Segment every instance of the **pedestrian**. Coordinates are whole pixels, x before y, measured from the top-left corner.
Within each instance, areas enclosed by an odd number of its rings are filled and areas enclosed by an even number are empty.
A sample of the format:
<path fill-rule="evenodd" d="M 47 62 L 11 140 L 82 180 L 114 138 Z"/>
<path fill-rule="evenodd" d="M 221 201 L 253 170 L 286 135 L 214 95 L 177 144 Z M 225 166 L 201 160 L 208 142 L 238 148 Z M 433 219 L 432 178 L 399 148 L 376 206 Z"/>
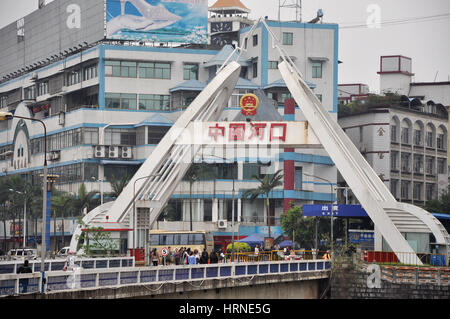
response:
<path fill-rule="evenodd" d="M 180 263 L 180 250 L 182 249 L 178 250 L 178 248 L 175 248 L 173 255 L 173 260 L 175 265 L 179 265 Z"/>
<path fill-rule="evenodd" d="M 220 263 L 224 263 L 225 259 L 225 255 L 224 255 L 223 251 L 220 251 L 219 256 L 219 261 Z"/>
<path fill-rule="evenodd" d="M 188 258 L 188 263 L 189 265 L 193 265 L 197 264 L 197 259 L 194 253 L 196 251 L 192 252 L 191 250 L 189 257 Z"/>
<path fill-rule="evenodd" d="M 329 251 L 328 249 L 323 256 L 323 259 L 326 260 L 330 260 L 330 256 Z"/>
<path fill-rule="evenodd" d="M 212 251 L 210 255 L 210 262 L 211 264 L 215 264 L 218 263 L 218 257 L 216 253 L 217 252 Z"/>
<path fill-rule="evenodd" d="M 200 260 L 200 255 L 197 249 L 194 249 L 194 255 L 197 261 L 197 264 L 199 264 Z"/>
<path fill-rule="evenodd" d="M 17 273 L 20 274 L 28 273 L 32 273 L 32 269 L 29 265 L 29 261 L 27 260 L 25 260 L 23 265 L 18 268 Z M 27 293 L 28 283 L 29 285 L 29 279 L 27 278 L 22 278 L 18 281 L 21 283 L 22 283 L 23 290 L 22 291 L 23 293 Z"/>
<path fill-rule="evenodd" d="M 201 255 L 200 260 L 200 264 L 208 264 L 209 256 L 209 255 L 206 248 L 205 247 Z"/>
<path fill-rule="evenodd" d="M 72 271 L 75 265 L 75 256 L 74 258 L 73 253 L 70 249 L 67 257 L 64 268 L 62 269 L 66 271 L 67 270 Z"/>
<path fill-rule="evenodd" d="M 151 255 L 152 262 L 153 266 L 158 266 L 159 262 L 159 256 L 156 248 L 154 248 Z"/>
<path fill-rule="evenodd" d="M 259 253 L 259 248 L 258 244 L 256 244 L 254 252 L 254 253 L 257 257 Z"/>
<path fill-rule="evenodd" d="M 170 265 L 172 262 L 172 258 L 173 254 L 171 250 L 171 248 L 169 245 L 168 250 L 168 254 L 166 258 L 166 265 Z"/>
<path fill-rule="evenodd" d="M 189 257 L 191 252 L 190 248 L 187 248 L 184 253 L 183 258 L 183 262 L 184 264 L 188 264 L 188 257 Z"/>

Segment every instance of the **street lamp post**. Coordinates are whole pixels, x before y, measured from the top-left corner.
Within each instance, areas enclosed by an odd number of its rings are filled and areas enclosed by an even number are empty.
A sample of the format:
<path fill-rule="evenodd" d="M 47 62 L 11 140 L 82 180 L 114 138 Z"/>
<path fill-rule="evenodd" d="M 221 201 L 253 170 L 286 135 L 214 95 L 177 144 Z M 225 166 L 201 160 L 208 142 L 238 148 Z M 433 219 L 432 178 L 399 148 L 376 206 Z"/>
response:
<path fill-rule="evenodd" d="M 46 227 L 45 227 L 47 204 L 47 160 L 46 156 L 47 148 L 47 131 L 45 123 L 41 120 L 22 116 L 14 115 L 10 112 L 0 112 L 0 120 L 6 120 L 12 118 L 16 118 L 34 121 L 36 121 L 42 124 L 44 129 L 44 146 L 43 177 L 43 187 L 42 185 L 43 193 L 43 203 L 42 220 L 41 243 L 41 271 L 43 275 L 42 277 L 44 278 L 45 268 L 45 260 L 46 252 L 45 235 Z"/>
<path fill-rule="evenodd" d="M 234 225 L 235 213 L 235 197 L 234 199 L 235 191 L 235 179 L 234 174 L 232 174 L 233 178 L 232 183 L 232 247 L 231 262 L 235 261 L 234 260 L 234 241 L 235 229 Z M 221 157 L 211 154 L 207 155 L 213 157 L 224 160 L 229 161 L 227 158 Z"/>
<path fill-rule="evenodd" d="M 304 175 L 322 180 L 326 182 L 330 185 L 330 197 L 331 197 L 330 201 L 331 217 L 330 215 L 331 222 L 330 220 L 331 226 L 330 232 L 331 234 L 330 239 L 331 237 L 330 244 L 331 256 L 334 257 L 334 253 L 333 234 L 333 193 L 334 195 L 333 188 L 333 183 L 328 180 L 314 175 L 306 174 L 308 173 L 303 173 Z M 317 224 L 316 226 L 316 247 L 317 245 Z"/>
<path fill-rule="evenodd" d="M 153 177 L 157 177 L 161 175 L 162 174 L 153 174 L 155 175 L 151 175 L 143 177 L 138 178 L 134 181 L 133 188 L 133 243 L 134 257 L 136 254 L 136 239 L 137 233 L 136 234 L 137 223 L 136 200 L 136 191 L 135 193 L 136 182 L 143 179 L 147 179 Z M 149 264 L 148 263 L 147 261 L 148 257 L 148 243 L 147 245 L 148 240 L 148 236 L 149 235 L 145 234 L 145 241 L 144 252 L 145 250 L 144 259 L 145 265 Z"/>

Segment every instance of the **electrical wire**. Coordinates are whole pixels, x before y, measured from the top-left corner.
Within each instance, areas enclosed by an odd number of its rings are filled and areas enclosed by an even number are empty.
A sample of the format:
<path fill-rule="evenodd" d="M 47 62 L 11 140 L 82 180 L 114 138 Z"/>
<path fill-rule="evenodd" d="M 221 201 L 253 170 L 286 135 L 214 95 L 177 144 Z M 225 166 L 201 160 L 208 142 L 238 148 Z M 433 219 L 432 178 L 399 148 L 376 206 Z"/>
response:
<path fill-rule="evenodd" d="M 450 18 L 450 13 L 446 13 L 442 14 L 436 15 L 417 17 L 405 18 L 399 19 L 387 20 L 383 22 L 380 22 L 380 27 L 383 26 L 392 26 L 406 24 L 424 22 L 431 22 L 436 21 L 445 20 Z M 367 23 L 360 23 L 358 24 L 350 25 L 340 24 L 340 29 L 350 29 L 367 28 Z"/>

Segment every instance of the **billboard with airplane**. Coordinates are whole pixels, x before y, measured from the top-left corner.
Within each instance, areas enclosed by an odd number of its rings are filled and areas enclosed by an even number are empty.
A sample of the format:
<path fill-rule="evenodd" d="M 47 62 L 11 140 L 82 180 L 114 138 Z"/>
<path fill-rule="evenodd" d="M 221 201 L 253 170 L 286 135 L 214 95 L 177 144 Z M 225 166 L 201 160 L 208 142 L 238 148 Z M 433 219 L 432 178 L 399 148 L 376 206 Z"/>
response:
<path fill-rule="evenodd" d="M 107 39 L 118 40 L 129 40 L 161 42 L 195 43 L 202 44 L 207 43 L 207 39 L 208 7 L 207 0 L 106 0 L 106 35 Z"/>

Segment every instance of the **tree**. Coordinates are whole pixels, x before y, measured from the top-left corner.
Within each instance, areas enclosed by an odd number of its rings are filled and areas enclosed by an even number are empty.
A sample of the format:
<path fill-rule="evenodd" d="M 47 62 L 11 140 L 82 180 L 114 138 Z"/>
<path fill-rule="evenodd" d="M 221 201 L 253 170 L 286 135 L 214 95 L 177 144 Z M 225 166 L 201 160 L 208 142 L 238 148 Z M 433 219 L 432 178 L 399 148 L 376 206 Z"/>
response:
<path fill-rule="evenodd" d="M 84 183 L 82 183 L 79 188 L 78 191 L 78 195 L 75 200 L 73 204 L 76 216 L 78 216 L 82 215 L 83 211 L 86 207 L 87 211 L 89 211 L 93 208 L 97 206 L 99 202 L 95 197 L 98 193 L 99 192 L 93 191 L 87 192 L 86 187 Z"/>
<path fill-rule="evenodd" d="M 430 200 L 425 203 L 424 209 L 428 211 L 433 213 L 450 214 L 450 192 L 448 191 L 444 191 L 443 193 L 442 191 L 440 198 L 438 199 Z"/>
<path fill-rule="evenodd" d="M 83 222 L 81 217 L 77 220 L 83 230 L 84 229 L 82 234 L 76 236 L 76 240 L 81 243 L 80 247 L 85 255 L 91 256 L 94 255 L 110 255 L 119 249 L 117 241 L 112 238 L 110 232 L 106 231 L 101 227 L 92 227 Z"/>
<path fill-rule="evenodd" d="M 112 192 L 108 193 L 108 197 L 109 196 L 113 198 L 117 198 L 118 197 L 129 182 L 131 178 L 131 176 L 127 175 L 126 176 L 122 176 L 118 179 L 113 175 L 111 179 L 107 180 L 111 183 Z"/>
<path fill-rule="evenodd" d="M 290 237 L 293 242 L 300 243 L 302 246 L 311 248 L 315 246 L 315 222 L 314 218 L 310 217 L 303 217 L 302 208 L 295 206 L 291 202 L 291 208 L 281 215 L 281 226 L 284 233 Z"/>
<path fill-rule="evenodd" d="M 268 174 L 261 178 L 253 174 L 253 178 L 256 178 L 260 183 L 259 187 L 255 189 L 250 189 L 246 190 L 243 194 L 243 198 L 248 198 L 252 201 L 261 196 L 265 196 L 266 200 L 266 209 L 268 232 L 268 236 L 271 237 L 269 217 L 270 200 L 269 197 L 271 191 L 275 188 L 282 185 L 283 174 L 281 174 L 282 170 L 279 170 L 273 174 Z"/>
<path fill-rule="evenodd" d="M 52 208 L 53 206 L 55 213 L 56 211 L 56 216 L 60 216 L 62 219 L 62 230 L 61 228 L 62 236 L 62 240 L 61 240 L 64 247 L 64 235 L 65 231 L 64 226 L 64 218 L 65 216 L 69 216 L 70 214 L 73 210 L 73 205 L 76 200 L 75 196 L 69 193 L 57 191 L 55 189 L 53 197 L 52 198 Z"/>
<path fill-rule="evenodd" d="M 192 217 L 192 210 L 193 212 L 192 203 L 192 191 L 193 185 L 197 180 L 201 179 L 210 178 L 214 178 L 215 176 L 214 172 L 209 166 L 205 165 L 202 163 L 198 164 L 192 164 L 189 168 L 184 177 L 184 180 L 187 180 L 189 183 L 190 189 L 189 187 L 190 201 L 190 228 L 191 232 L 193 230 Z"/>

